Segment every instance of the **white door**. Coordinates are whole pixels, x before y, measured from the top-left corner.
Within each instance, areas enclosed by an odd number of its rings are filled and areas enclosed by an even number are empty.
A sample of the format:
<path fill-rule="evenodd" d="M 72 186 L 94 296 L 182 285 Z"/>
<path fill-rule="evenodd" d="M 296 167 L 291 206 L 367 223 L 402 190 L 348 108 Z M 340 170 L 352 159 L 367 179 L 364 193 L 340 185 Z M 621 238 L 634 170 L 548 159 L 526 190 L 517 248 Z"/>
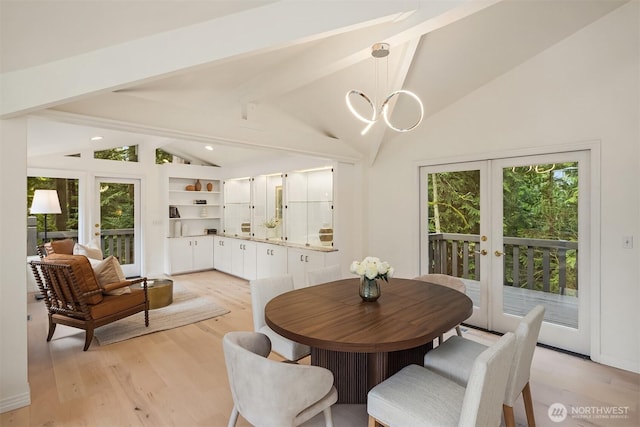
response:
<path fill-rule="evenodd" d="M 492 204 L 491 215 L 492 221 L 489 254 L 491 269 L 490 329 L 502 332 L 515 329 L 521 317 L 538 304 L 546 306 L 545 319 L 540 335 L 542 343 L 584 354 L 589 354 L 590 265 L 589 213 L 590 207 L 588 153 L 584 151 L 495 160 L 491 162 Z"/>
<path fill-rule="evenodd" d="M 473 314 L 467 323 L 488 329 L 488 278 L 489 258 L 481 255 L 488 253 L 488 238 L 486 233 L 491 225 L 489 219 L 490 201 L 488 197 L 488 161 L 440 165 L 421 168 L 421 228 L 421 273 L 442 273 L 462 278 L 467 287 L 467 295 L 473 300 Z"/>
<path fill-rule="evenodd" d="M 588 152 L 572 152 L 425 167 L 421 171 L 421 216 L 422 220 L 421 271 L 450 274 L 463 278 L 467 286 L 467 293 L 474 302 L 474 313 L 467 323 L 498 332 L 514 330 L 522 316 L 539 303 L 546 307 L 545 319 L 540 336 L 540 342 L 584 354 L 589 354 L 589 233 Z"/>
<path fill-rule="evenodd" d="M 131 277 L 140 276 L 141 270 L 140 208 L 140 180 L 102 177 L 97 177 L 95 181 L 96 195 L 96 204 L 93 214 L 93 235 L 100 243 L 104 257 L 112 255 L 118 259 L 126 276 Z"/>

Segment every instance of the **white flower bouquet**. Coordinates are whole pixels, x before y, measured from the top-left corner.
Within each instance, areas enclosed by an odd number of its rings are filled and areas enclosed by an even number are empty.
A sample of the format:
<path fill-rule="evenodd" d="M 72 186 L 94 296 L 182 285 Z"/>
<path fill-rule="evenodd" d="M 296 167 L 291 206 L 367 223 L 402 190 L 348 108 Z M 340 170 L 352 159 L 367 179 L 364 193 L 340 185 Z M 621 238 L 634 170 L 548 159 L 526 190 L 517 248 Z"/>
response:
<path fill-rule="evenodd" d="M 394 270 L 387 261 L 382 261 L 376 257 L 367 257 L 360 261 L 353 261 L 350 267 L 350 272 L 366 278 L 372 280 L 380 278 L 386 281 L 393 276 Z"/>

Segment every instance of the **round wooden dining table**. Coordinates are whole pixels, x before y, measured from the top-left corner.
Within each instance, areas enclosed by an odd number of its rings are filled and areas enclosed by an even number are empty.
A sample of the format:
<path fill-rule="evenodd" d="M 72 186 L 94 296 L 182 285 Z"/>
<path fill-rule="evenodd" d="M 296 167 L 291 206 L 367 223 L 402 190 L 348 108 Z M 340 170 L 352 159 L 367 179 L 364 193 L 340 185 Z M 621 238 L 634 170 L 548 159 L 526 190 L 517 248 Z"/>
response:
<path fill-rule="evenodd" d="M 370 389 L 409 364 L 422 365 L 424 354 L 432 349 L 433 339 L 453 328 L 471 316 L 473 308 L 471 299 L 462 293 L 443 286 L 411 279 L 392 278 L 387 282 L 381 281 L 381 297 L 375 302 L 363 302 L 359 295 L 360 278 L 351 278 L 295 290 L 275 297 L 265 306 L 265 319 L 268 326 L 283 337 L 311 346 L 311 364 L 328 368 L 333 372 L 340 403 L 366 403 L 366 395 Z"/>

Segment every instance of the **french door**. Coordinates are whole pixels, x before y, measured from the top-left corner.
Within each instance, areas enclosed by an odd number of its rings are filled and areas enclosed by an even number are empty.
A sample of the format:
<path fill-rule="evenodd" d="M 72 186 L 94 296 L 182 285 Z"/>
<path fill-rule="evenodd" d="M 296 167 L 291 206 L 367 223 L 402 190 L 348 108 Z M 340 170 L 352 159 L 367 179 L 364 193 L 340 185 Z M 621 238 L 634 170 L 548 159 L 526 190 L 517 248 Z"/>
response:
<path fill-rule="evenodd" d="M 467 286 L 467 293 L 474 303 L 473 315 L 466 323 L 498 332 L 514 331 L 522 317 L 537 304 L 547 307 L 539 341 L 557 347 L 584 354 L 589 354 L 589 291 L 590 287 L 589 216 L 589 155 L 587 151 L 570 152 L 421 167 L 421 273 L 442 273 L 461 277 Z"/>
<path fill-rule="evenodd" d="M 93 211 L 93 237 L 100 242 L 104 257 L 112 255 L 118 259 L 126 277 L 135 277 L 140 276 L 141 268 L 140 207 L 140 181 L 136 179 L 126 179 L 102 177 L 96 177 L 95 181 L 96 195 L 96 205 Z"/>

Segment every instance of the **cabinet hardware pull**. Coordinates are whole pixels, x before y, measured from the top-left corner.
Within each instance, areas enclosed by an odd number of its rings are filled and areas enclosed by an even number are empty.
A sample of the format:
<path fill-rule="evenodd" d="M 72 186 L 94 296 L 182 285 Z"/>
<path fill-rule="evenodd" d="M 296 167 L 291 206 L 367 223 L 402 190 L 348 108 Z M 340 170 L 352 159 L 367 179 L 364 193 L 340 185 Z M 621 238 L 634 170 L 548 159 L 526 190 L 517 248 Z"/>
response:
<path fill-rule="evenodd" d="M 303 262 L 304 260 L 303 259 L 303 255 L 300 255 L 300 261 Z"/>
<path fill-rule="evenodd" d="M 305 262 L 308 262 L 308 256 L 305 256 Z"/>

